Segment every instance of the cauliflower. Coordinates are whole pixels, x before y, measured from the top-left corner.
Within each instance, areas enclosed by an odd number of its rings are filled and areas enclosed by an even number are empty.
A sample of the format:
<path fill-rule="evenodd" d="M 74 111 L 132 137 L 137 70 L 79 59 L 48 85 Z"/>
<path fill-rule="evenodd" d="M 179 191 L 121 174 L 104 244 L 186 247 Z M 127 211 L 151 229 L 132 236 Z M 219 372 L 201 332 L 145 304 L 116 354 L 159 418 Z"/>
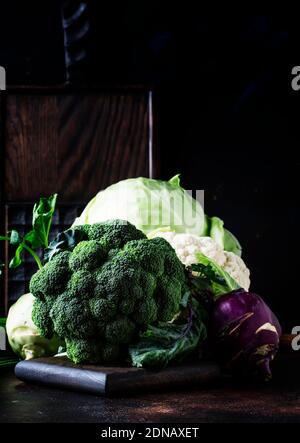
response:
<path fill-rule="evenodd" d="M 226 261 L 223 267 L 223 269 L 229 273 L 241 286 L 243 288 L 248 292 L 250 285 L 250 272 L 243 260 L 243 259 L 232 252 L 225 251 Z"/>
<path fill-rule="evenodd" d="M 250 286 L 250 272 L 242 259 L 234 253 L 225 251 L 222 248 L 215 240 L 210 237 L 201 237 L 191 234 L 159 231 L 155 231 L 148 237 L 161 237 L 168 241 L 175 250 L 178 257 L 184 265 L 188 266 L 194 263 L 197 263 L 196 253 L 200 252 L 215 262 L 231 275 L 245 290 L 248 290 Z"/>

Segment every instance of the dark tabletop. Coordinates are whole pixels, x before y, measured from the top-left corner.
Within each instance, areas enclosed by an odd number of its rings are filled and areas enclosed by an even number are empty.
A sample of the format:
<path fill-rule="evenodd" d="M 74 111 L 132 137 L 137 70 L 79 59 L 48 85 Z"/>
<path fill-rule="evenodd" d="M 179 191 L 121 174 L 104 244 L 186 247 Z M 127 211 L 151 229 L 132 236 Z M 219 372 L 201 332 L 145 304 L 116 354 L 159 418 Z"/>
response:
<path fill-rule="evenodd" d="M 278 358 L 274 373 L 273 381 L 266 384 L 245 384 L 227 379 L 216 382 L 209 386 L 165 392 L 140 393 L 125 397 L 105 398 L 25 384 L 14 377 L 13 370 L 5 370 L 0 373 L 0 422 L 145 422 L 239 422 L 300 422 L 300 389 L 299 370 L 300 354 Z"/>

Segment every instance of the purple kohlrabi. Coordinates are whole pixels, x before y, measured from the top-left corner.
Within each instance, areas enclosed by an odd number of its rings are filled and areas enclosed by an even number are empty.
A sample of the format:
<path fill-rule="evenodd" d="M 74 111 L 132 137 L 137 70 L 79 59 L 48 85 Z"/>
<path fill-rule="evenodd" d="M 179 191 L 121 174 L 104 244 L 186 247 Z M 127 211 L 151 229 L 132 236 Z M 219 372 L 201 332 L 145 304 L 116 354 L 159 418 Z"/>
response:
<path fill-rule="evenodd" d="M 271 378 L 270 362 L 273 360 L 279 346 L 279 341 L 281 333 L 281 328 L 277 318 L 266 304 L 261 297 L 254 293 L 239 289 L 220 296 L 215 302 L 212 310 L 211 321 L 212 334 L 216 343 L 216 348 L 217 354 L 224 363 L 233 371 L 241 375 L 250 374 L 254 374 L 266 380 Z"/>

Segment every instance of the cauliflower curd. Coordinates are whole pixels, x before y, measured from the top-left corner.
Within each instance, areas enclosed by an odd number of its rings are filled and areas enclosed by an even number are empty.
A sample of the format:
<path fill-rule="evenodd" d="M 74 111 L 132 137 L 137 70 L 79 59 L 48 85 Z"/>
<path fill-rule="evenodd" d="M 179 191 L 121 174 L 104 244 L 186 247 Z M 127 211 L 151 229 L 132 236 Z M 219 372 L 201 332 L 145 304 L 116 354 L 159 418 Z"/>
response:
<path fill-rule="evenodd" d="M 152 238 L 157 237 L 161 237 L 168 241 L 175 250 L 178 257 L 184 265 L 188 266 L 197 262 L 196 253 L 200 252 L 215 262 L 231 275 L 245 290 L 248 290 L 250 286 L 250 272 L 242 259 L 234 253 L 225 251 L 222 248 L 217 242 L 210 237 L 201 237 L 191 234 L 171 232 L 157 231 L 148 237 Z"/>

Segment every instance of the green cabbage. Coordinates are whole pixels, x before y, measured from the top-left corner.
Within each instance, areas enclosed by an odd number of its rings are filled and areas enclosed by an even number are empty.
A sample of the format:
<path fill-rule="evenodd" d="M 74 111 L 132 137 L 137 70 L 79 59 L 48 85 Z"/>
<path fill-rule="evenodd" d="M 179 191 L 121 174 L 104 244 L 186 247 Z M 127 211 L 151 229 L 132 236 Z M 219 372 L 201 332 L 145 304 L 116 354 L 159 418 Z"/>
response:
<path fill-rule="evenodd" d="M 57 336 L 53 336 L 53 338 L 49 340 L 41 336 L 31 318 L 34 299 L 32 294 L 28 293 L 20 297 L 14 305 L 12 305 L 9 311 L 6 323 L 6 330 L 9 343 L 13 351 L 19 356 L 24 359 L 28 359 L 46 356 L 51 356 L 57 353 L 61 343 Z"/>
<path fill-rule="evenodd" d="M 184 189 L 180 185 L 179 176 L 177 175 L 168 181 L 156 180 L 141 177 L 137 178 L 124 180 L 110 186 L 103 191 L 100 191 L 87 205 L 80 217 L 75 220 L 74 225 L 91 224 L 101 222 L 110 219 L 120 219 L 129 221 L 146 234 L 158 228 L 166 227 L 177 232 L 187 232 L 192 234 L 203 235 L 205 231 L 205 217 L 201 204 L 196 200 Z"/>
<path fill-rule="evenodd" d="M 186 232 L 200 235 L 204 234 L 205 228 L 205 219 L 203 209 L 200 203 L 196 200 L 185 190 L 180 185 L 178 174 L 169 181 L 156 180 L 141 177 L 134 179 L 130 179 L 124 180 L 110 186 L 106 189 L 98 193 L 88 204 L 79 218 L 75 220 L 74 225 L 85 224 L 91 224 L 111 219 L 121 219 L 129 221 L 146 234 L 158 228 L 167 227 L 177 232 Z"/>
<path fill-rule="evenodd" d="M 201 203 L 195 199 L 184 189 L 180 185 L 179 174 L 168 181 L 156 180 L 142 177 L 120 181 L 99 192 L 88 204 L 80 216 L 74 221 L 73 225 L 92 224 L 112 219 L 121 219 L 129 221 L 146 234 L 158 230 L 168 230 L 180 233 L 188 233 L 200 236 L 211 236 L 226 250 L 241 255 L 241 246 L 235 237 L 223 227 L 223 221 L 217 217 L 209 217 L 205 216 Z"/>

